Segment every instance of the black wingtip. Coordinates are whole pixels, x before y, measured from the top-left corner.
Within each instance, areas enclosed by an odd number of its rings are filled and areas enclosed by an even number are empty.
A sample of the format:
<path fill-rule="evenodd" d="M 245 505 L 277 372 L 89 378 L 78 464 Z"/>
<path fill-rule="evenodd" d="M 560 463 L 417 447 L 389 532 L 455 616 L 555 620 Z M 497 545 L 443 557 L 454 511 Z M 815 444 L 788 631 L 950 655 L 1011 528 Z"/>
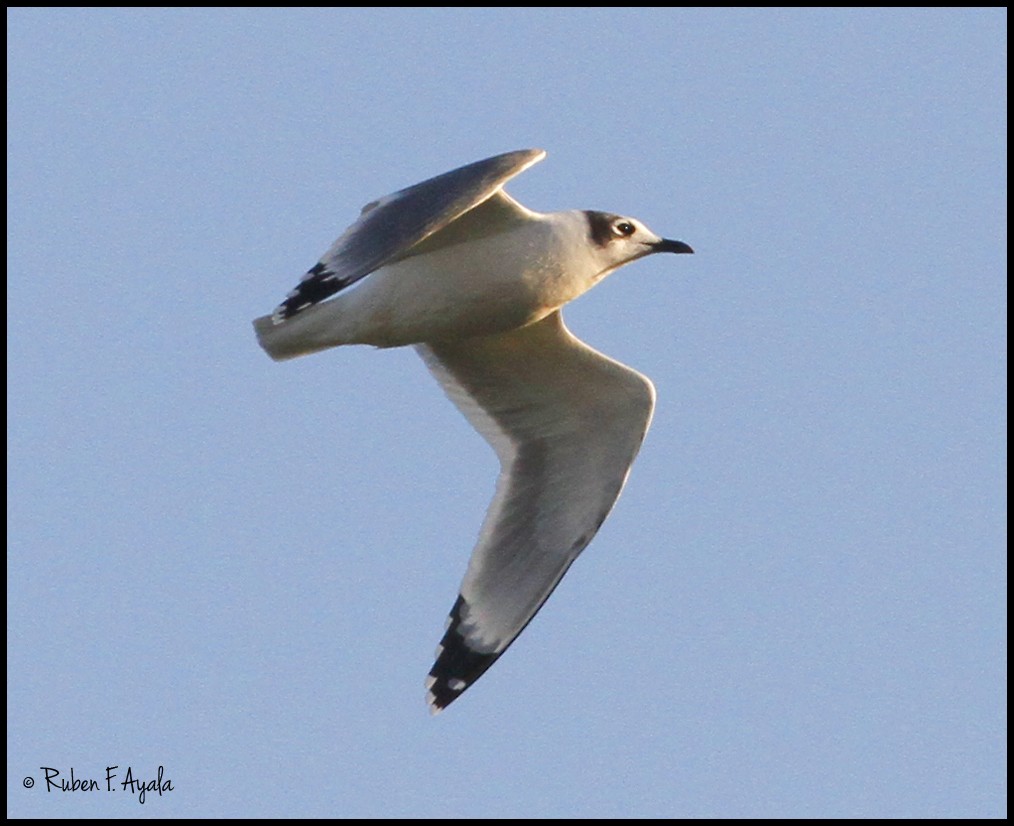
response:
<path fill-rule="evenodd" d="M 450 612 L 448 627 L 440 643 L 436 659 L 426 680 L 427 700 L 432 714 L 437 714 L 453 702 L 484 673 L 499 657 L 502 652 L 494 653 L 479 652 L 469 646 L 460 630 L 463 612 L 467 605 L 460 594 Z"/>
<path fill-rule="evenodd" d="M 298 284 L 279 305 L 274 312 L 273 317 L 277 323 L 290 318 L 308 307 L 321 302 L 343 289 L 349 282 L 340 278 L 322 262 L 318 263 L 306 273 Z"/>

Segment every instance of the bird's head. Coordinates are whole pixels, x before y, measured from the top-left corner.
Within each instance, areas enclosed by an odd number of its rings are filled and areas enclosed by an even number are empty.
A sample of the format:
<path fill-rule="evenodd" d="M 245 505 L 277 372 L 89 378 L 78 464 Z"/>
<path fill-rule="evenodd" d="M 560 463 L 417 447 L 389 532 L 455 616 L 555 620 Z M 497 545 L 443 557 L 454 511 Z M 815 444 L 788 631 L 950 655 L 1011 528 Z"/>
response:
<path fill-rule="evenodd" d="M 657 235 L 636 219 L 605 212 L 593 211 L 584 211 L 589 237 L 597 255 L 605 265 L 602 276 L 625 264 L 651 254 L 664 252 L 689 254 L 694 252 L 692 248 L 684 242 L 663 238 Z"/>

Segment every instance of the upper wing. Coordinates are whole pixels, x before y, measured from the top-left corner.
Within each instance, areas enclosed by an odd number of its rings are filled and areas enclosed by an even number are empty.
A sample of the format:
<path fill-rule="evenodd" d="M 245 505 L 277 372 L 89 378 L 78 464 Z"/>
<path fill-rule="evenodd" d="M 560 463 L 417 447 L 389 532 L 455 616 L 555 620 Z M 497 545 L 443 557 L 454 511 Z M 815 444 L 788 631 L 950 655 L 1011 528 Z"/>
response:
<path fill-rule="evenodd" d="M 404 255 L 410 248 L 493 195 L 510 179 L 546 156 L 544 150 L 521 150 L 503 154 L 470 164 L 386 196 L 365 206 L 359 219 L 344 232 L 315 266 L 308 271 L 299 284 L 274 311 L 271 319 L 277 323 L 334 294 L 394 259 Z"/>
<path fill-rule="evenodd" d="M 654 390 L 648 378 L 584 345 L 566 329 L 558 310 L 537 323 L 500 335 L 420 345 L 417 349 L 450 398 L 496 451 L 502 465 L 497 487 L 428 680 L 429 702 L 436 712 L 450 703 L 489 667 L 526 626 L 606 518 L 622 488 L 648 426 L 654 405 Z"/>

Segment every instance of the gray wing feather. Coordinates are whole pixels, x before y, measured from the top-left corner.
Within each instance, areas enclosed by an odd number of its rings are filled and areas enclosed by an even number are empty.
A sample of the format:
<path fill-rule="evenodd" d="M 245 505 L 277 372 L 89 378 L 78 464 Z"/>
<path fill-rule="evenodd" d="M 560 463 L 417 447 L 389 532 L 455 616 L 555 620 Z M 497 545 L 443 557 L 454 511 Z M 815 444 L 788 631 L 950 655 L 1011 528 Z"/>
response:
<path fill-rule="evenodd" d="M 385 264 L 403 255 L 414 246 L 490 197 L 510 179 L 545 157 L 545 151 L 532 149 L 509 152 L 467 165 L 376 200 L 365 206 L 358 221 L 349 227 L 314 267 L 309 270 L 300 283 L 276 309 L 272 317 L 276 324 L 344 289 Z"/>
<path fill-rule="evenodd" d="M 620 493 L 649 424 L 654 403 L 654 388 L 644 376 L 588 347 L 568 332 L 558 311 L 533 325 L 502 335 L 423 345 L 416 348 L 449 396 L 498 453 L 502 472 L 428 683 L 432 708 L 439 710 L 477 679 L 523 630 L 604 521 Z"/>

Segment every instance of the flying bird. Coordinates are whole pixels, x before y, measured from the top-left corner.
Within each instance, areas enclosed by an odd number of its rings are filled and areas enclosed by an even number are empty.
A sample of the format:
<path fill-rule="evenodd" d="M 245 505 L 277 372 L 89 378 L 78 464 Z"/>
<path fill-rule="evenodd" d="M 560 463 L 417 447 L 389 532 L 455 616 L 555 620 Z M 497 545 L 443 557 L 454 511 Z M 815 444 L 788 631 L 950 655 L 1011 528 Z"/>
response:
<path fill-rule="evenodd" d="M 649 425 L 656 397 L 652 383 L 640 373 L 592 349 L 568 331 L 560 308 L 625 264 L 654 253 L 693 253 L 687 243 L 661 238 L 636 219 L 600 211 L 576 210 L 541 214 L 525 208 L 503 190 L 505 183 L 546 156 L 543 150 L 514 151 L 473 163 L 371 202 L 272 313 L 253 321 L 259 344 L 276 361 L 343 345 L 414 346 L 449 398 L 497 453 L 501 466 L 497 486 L 427 679 L 427 700 L 434 714 L 455 700 L 492 665 L 532 619 L 613 509 Z"/>

